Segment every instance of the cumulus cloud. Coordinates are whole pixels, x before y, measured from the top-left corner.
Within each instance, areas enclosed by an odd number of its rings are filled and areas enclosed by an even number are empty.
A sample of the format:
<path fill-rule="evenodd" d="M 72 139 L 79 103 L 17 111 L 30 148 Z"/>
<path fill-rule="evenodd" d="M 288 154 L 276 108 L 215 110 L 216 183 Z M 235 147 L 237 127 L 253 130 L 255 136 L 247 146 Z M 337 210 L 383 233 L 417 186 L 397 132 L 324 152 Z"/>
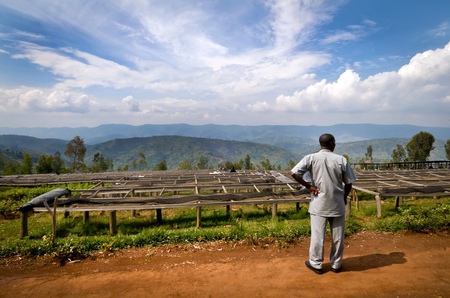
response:
<path fill-rule="evenodd" d="M 442 111 L 450 110 L 448 99 L 450 92 L 450 43 L 443 48 L 418 54 L 413 57 L 408 64 L 403 66 L 396 72 L 384 72 L 371 76 L 364 80 L 353 70 L 347 68 L 334 83 L 323 80 L 295 92 L 291 95 L 279 95 L 273 104 L 266 101 L 258 102 L 248 106 L 251 111 L 265 111 L 269 110 L 299 112 L 330 112 L 373 113 L 387 111 L 395 111 L 399 112 L 420 110 L 425 111 L 431 110 Z"/>
<path fill-rule="evenodd" d="M 133 112 L 139 112 L 140 110 L 140 106 L 138 101 L 131 96 L 128 96 L 124 98 L 123 97 L 122 101 L 125 105 L 128 111 Z"/>
<path fill-rule="evenodd" d="M 35 113 L 46 112 L 60 112 L 81 113 L 81 114 L 90 112 L 92 108 L 97 104 L 93 97 L 83 93 L 66 90 L 43 89 L 24 87 L 12 89 L 0 89 L 0 100 L 1 106 L 0 110 L 4 112 L 31 112 Z"/>

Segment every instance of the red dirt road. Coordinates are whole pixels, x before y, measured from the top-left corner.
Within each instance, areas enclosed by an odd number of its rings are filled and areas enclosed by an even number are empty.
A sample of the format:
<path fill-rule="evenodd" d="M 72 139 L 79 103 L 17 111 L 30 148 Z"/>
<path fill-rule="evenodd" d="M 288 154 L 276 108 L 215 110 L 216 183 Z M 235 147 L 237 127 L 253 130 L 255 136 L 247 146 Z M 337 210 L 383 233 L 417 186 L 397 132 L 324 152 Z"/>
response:
<path fill-rule="evenodd" d="M 450 238 L 448 232 L 437 235 L 405 233 L 389 234 L 362 232 L 347 238 L 343 272 L 336 274 L 330 271 L 328 263 L 324 266 L 325 273 L 319 276 L 308 270 L 304 265 L 308 252 L 309 239 L 302 239 L 286 247 L 275 242 L 261 241 L 256 244 L 215 242 L 163 247 L 147 249 L 133 249 L 116 252 L 97 253 L 85 260 L 73 260 L 62 266 L 52 257 L 24 261 L 18 257 L 0 260 L 0 297 L 134 297 L 340 297 L 450 297 Z M 330 249 L 327 242 L 326 255 Z"/>

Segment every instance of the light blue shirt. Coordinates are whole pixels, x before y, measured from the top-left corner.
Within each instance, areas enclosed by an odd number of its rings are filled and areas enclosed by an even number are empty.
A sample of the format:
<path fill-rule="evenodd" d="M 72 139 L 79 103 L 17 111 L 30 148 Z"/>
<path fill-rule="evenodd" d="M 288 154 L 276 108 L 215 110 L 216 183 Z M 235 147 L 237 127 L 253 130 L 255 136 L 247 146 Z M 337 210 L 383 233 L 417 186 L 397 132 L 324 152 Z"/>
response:
<path fill-rule="evenodd" d="M 326 217 L 336 217 L 345 215 L 344 190 L 344 184 L 350 184 L 356 181 L 356 177 L 345 157 L 334 153 L 327 149 L 323 149 L 318 152 L 306 156 L 290 171 L 302 177 L 305 173 L 309 171 L 311 175 L 311 184 L 319 190 L 318 196 L 311 194 L 311 201 L 309 207 L 309 213 L 315 215 Z"/>

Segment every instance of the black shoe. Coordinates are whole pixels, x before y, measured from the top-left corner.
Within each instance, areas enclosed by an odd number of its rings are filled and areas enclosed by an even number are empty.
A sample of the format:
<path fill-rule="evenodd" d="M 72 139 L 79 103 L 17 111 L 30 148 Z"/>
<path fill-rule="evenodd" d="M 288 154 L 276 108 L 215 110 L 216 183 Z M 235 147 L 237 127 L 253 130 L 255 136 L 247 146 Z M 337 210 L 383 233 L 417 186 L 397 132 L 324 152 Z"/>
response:
<path fill-rule="evenodd" d="M 340 273 L 342 269 L 342 267 L 340 267 L 336 269 L 332 267 L 331 266 L 331 271 L 335 273 Z"/>
<path fill-rule="evenodd" d="M 323 270 L 321 269 L 317 269 L 311 266 L 311 265 L 309 260 L 305 261 L 305 264 L 307 268 L 311 270 L 315 273 L 320 275 L 323 274 Z"/>

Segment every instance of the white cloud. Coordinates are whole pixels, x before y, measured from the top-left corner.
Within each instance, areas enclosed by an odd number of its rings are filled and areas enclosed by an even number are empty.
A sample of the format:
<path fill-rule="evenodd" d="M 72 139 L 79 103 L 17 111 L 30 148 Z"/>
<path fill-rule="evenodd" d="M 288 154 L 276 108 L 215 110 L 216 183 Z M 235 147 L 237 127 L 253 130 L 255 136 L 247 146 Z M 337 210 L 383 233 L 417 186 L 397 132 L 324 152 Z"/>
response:
<path fill-rule="evenodd" d="M 377 30 L 376 23 L 372 21 L 368 20 L 364 20 L 362 25 L 350 25 L 346 28 L 341 30 L 336 30 L 332 32 L 324 38 L 323 38 L 321 42 L 326 45 L 335 43 L 342 42 L 354 41 L 360 39 Z"/>
<path fill-rule="evenodd" d="M 436 28 L 430 31 L 431 35 L 439 37 L 444 37 L 449 35 L 450 33 L 450 22 L 443 22 Z"/>
<path fill-rule="evenodd" d="M 450 110 L 448 99 L 450 92 L 450 42 L 445 48 L 426 52 L 415 55 L 408 64 L 402 67 L 396 72 L 386 72 L 371 76 L 364 80 L 353 70 L 348 69 L 334 82 L 321 81 L 295 92 L 291 95 L 279 95 L 273 103 L 262 101 L 248 106 L 252 111 L 264 111 L 273 110 L 283 112 L 287 112 L 340 113 L 358 113 L 370 115 L 375 113 L 392 112 L 402 113 L 407 111 L 426 112 L 432 110 L 440 113 Z"/>
<path fill-rule="evenodd" d="M 218 64 L 216 60 L 210 63 L 211 67 L 192 67 L 188 69 L 176 69 L 163 62 L 149 61 L 138 59 L 133 60 L 137 64 L 135 70 L 115 62 L 101 58 L 85 52 L 69 48 L 53 49 L 26 42 L 21 42 L 21 53 L 12 56 L 16 59 L 25 59 L 48 70 L 58 77 L 59 82 L 56 88 L 85 88 L 93 86 L 111 87 L 116 89 L 127 88 L 140 88 L 162 93 L 170 92 L 195 91 L 203 92 L 208 89 L 212 90 L 218 94 L 222 94 L 242 96 L 250 94 L 257 94 L 278 88 L 281 84 L 285 86 L 311 83 L 311 79 L 315 75 L 307 71 L 329 62 L 330 56 L 324 53 L 302 52 L 296 54 L 275 56 L 266 52 L 252 52 L 233 57 L 228 57 Z"/>
<path fill-rule="evenodd" d="M 363 23 L 370 26 L 376 26 L 377 23 L 374 21 L 369 19 L 365 19 L 364 21 L 363 19 Z"/>
<path fill-rule="evenodd" d="M 7 113 L 28 112 L 36 113 L 45 112 L 59 112 L 82 113 L 89 113 L 97 103 L 93 97 L 83 93 L 66 90 L 32 88 L 26 87 L 19 87 L 21 88 L 9 89 L 0 89 L 0 100 L 1 106 L 0 110 Z"/>
<path fill-rule="evenodd" d="M 328 36 L 325 38 L 324 38 L 322 42 L 326 44 L 334 43 L 342 41 L 349 41 L 356 40 L 359 36 L 356 34 L 352 32 L 344 31 L 337 31 L 332 35 Z"/>
<path fill-rule="evenodd" d="M 133 112 L 139 112 L 140 110 L 140 105 L 138 101 L 133 98 L 133 96 L 128 96 L 124 98 L 123 97 L 122 101 L 125 105 L 128 111 Z"/>
<path fill-rule="evenodd" d="M 97 85 L 117 88 L 133 86 L 140 74 L 112 61 L 106 60 L 81 51 L 67 48 L 56 50 L 34 44 L 22 42 L 22 53 L 13 55 L 13 58 L 20 59 L 26 59 L 35 64 L 47 68 L 54 74 L 60 77 L 61 82 L 60 85 L 66 87 L 84 88 Z"/>
<path fill-rule="evenodd" d="M 342 1 L 326 2 L 328 1 L 309 1 L 305 0 L 295 1 L 281 1 L 271 0 L 267 2 L 271 10 L 273 19 L 271 25 L 275 40 L 275 49 L 278 51 L 290 50 L 299 44 L 306 41 L 308 37 L 312 34 L 317 25 L 330 21 L 332 18 L 332 14 L 342 3 Z"/>

